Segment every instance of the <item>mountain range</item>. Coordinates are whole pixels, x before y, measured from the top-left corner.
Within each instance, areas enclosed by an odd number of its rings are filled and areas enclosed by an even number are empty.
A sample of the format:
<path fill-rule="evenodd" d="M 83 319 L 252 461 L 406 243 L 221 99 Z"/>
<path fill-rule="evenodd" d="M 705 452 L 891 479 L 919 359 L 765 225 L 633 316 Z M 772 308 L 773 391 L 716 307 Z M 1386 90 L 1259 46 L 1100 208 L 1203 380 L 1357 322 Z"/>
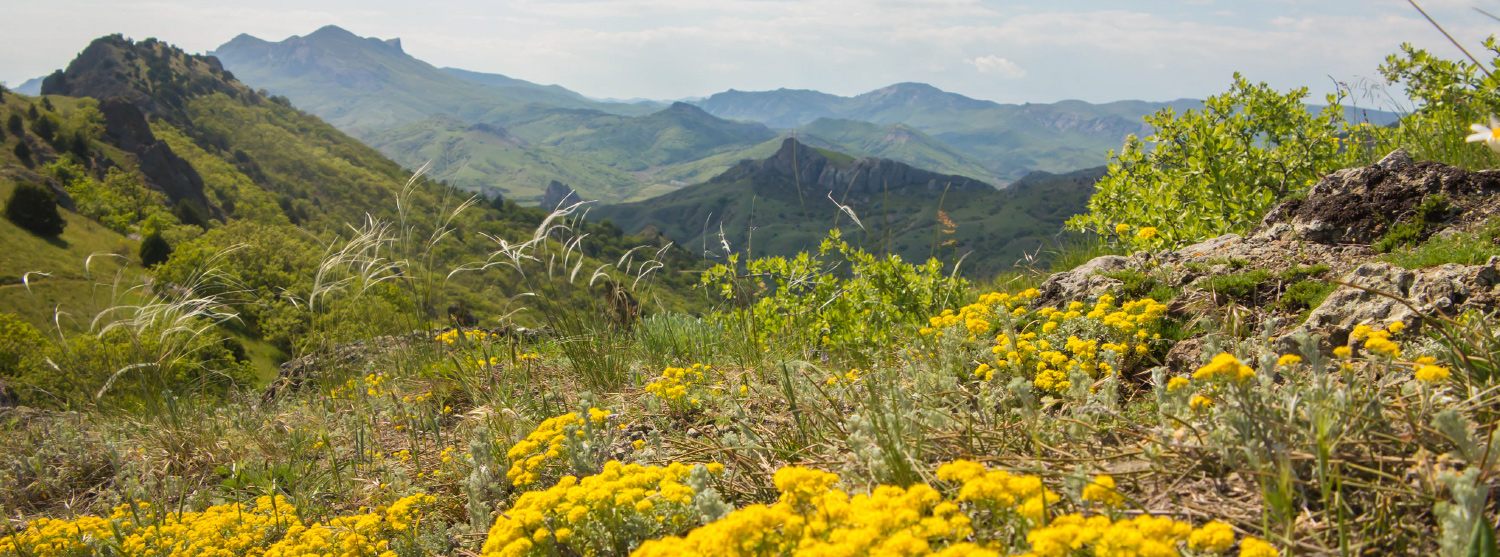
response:
<path fill-rule="evenodd" d="M 1100 166 L 1060 176 L 1037 171 L 1001 191 L 977 179 L 928 171 L 889 159 L 851 156 L 786 138 L 772 157 L 743 161 L 713 179 L 648 200 L 600 207 L 591 212 L 590 217 L 607 219 L 627 231 L 665 235 L 707 258 L 722 257 L 733 251 L 756 256 L 789 256 L 815 247 L 835 227 L 853 244 L 873 252 L 895 254 L 908 261 L 924 261 L 931 257 L 963 262 L 959 271 L 970 276 L 988 276 L 1009 269 L 1058 234 L 1066 218 L 1083 211 L 1104 169 Z"/>
<path fill-rule="evenodd" d="M 1139 117 L 1166 106 L 1186 106 L 1195 101 L 1156 103 L 1130 101 L 1098 105 L 1073 100 L 1050 104 L 1006 105 L 945 92 L 925 84 L 901 83 L 851 98 L 810 91 L 724 92 L 686 103 L 599 101 L 557 85 L 543 85 L 502 75 L 433 66 L 403 52 L 399 39 L 364 38 L 332 25 L 309 34 L 272 42 L 242 34 L 211 52 L 239 79 L 319 116 L 412 169 L 431 160 L 431 176 L 471 190 L 504 195 L 525 203 L 537 203 L 546 184 L 555 179 L 569 183 L 586 197 L 607 202 L 644 199 L 710 178 L 744 159 L 762 158 L 774 153 L 785 137 L 859 156 L 885 157 L 943 173 L 967 175 L 999 187 L 1034 170 L 1061 172 L 1102 165 L 1108 150 L 1119 146 L 1127 134 L 1146 132 Z"/>

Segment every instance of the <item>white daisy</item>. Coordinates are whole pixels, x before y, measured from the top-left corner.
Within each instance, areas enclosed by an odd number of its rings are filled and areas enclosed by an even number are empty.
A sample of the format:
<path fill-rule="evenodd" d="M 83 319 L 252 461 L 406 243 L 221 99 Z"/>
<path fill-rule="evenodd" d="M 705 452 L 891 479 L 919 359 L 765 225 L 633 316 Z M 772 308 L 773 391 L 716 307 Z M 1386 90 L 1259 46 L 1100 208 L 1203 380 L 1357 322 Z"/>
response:
<path fill-rule="evenodd" d="M 1466 138 L 1466 142 L 1485 142 L 1495 153 L 1500 153 L 1500 120 L 1493 115 L 1490 115 L 1490 125 L 1486 126 L 1482 124 L 1473 124 L 1470 129 L 1475 132 Z"/>

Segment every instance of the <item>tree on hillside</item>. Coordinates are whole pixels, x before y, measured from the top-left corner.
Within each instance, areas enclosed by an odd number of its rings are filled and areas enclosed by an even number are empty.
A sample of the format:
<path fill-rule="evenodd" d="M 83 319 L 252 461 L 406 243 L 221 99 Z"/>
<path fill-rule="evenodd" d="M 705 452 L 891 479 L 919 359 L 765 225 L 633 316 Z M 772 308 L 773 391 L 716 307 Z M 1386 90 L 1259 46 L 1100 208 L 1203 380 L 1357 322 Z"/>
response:
<path fill-rule="evenodd" d="M 51 191 L 45 187 L 29 182 L 19 182 L 5 206 L 6 217 L 15 224 L 36 234 L 46 236 L 55 236 L 62 233 L 67 223 L 57 210 L 56 200 Z"/>
<path fill-rule="evenodd" d="M 7 121 L 7 129 L 13 134 L 19 136 L 24 133 L 23 122 L 19 114 L 12 112 Z"/>
<path fill-rule="evenodd" d="M 58 123 L 55 118 L 49 114 L 47 116 L 35 119 L 31 127 L 31 131 L 40 138 L 49 143 L 55 143 L 58 130 Z"/>
<path fill-rule="evenodd" d="M 44 109 L 50 112 L 55 112 L 55 108 L 48 98 L 43 97 L 42 101 L 42 105 Z"/>
<path fill-rule="evenodd" d="M 31 151 L 28 145 L 23 138 L 21 139 L 13 150 L 14 155 L 26 166 L 29 167 L 33 165 L 33 162 L 31 158 Z"/>
<path fill-rule="evenodd" d="M 143 264 L 148 267 L 153 267 L 168 260 L 173 251 L 173 249 L 167 241 L 160 236 L 159 232 L 153 231 L 143 239 L 140 248 L 139 255 Z"/>
<path fill-rule="evenodd" d="M 33 121 L 35 121 L 40 115 L 36 108 L 37 107 L 33 104 L 29 105 L 29 109 L 27 113 L 27 118 Z"/>

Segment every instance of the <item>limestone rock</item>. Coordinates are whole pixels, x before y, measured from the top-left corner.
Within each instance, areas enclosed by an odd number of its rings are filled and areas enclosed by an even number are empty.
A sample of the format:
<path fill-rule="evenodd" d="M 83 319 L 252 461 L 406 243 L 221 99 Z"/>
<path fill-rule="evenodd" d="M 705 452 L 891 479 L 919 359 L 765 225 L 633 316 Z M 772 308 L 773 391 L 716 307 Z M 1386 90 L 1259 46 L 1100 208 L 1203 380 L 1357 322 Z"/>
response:
<path fill-rule="evenodd" d="M 1038 288 L 1041 294 L 1037 302 L 1040 305 L 1061 305 L 1069 301 L 1095 299 L 1110 288 L 1121 285 L 1120 281 L 1101 275 L 1103 273 L 1128 269 L 1133 266 L 1133 259 L 1115 255 L 1107 255 L 1098 257 L 1070 271 L 1053 274 Z"/>
<path fill-rule="evenodd" d="M 1323 350 L 1346 344 L 1350 333 L 1356 325 L 1364 324 L 1379 328 L 1393 321 L 1401 321 L 1409 327 L 1420 327 L 1421 315 L 1452 316 L 1471 309 L 1485 312 L 1494 311 L 1500 298 L 1500 258 L 1492 258 L 1486 265 L 1448 264 L 1418 271 L 1404 269 L 1385 262 L 1369 262 L 1361 265 L 1340 280 L 1350 286 L 1340 286 L 1317 308 L 1312 311 L 1304 323 L 1282 338 L 1281 345 L 1287 349 L 1295 349 L 1295 342 L 1289 339 L 1301 333 L 1317 333 L 1324 339 Z"/>
<path fill-rule="evenodd" d="M 1380 238 L 1394 224 L 1412 218 L 1415 208 L 1430 196 L 1441 194 L 1448 198 L 1453 208 L 1448 216 L 1466 211 L 1489 202 L 1500 189 L 1500 171 L 1469 172 L 1463 169 L 1434 162 L 1414 162 L 1406 152 L 1397 149 L 1374 165 L 1339 170 L 1328 175 L 1311 188 L 1305 197 L 1280 204 L 1268 212 L 1252 237 L 1260 239 L 1297 240 L 1327 244 L 1370 243 Z"/>

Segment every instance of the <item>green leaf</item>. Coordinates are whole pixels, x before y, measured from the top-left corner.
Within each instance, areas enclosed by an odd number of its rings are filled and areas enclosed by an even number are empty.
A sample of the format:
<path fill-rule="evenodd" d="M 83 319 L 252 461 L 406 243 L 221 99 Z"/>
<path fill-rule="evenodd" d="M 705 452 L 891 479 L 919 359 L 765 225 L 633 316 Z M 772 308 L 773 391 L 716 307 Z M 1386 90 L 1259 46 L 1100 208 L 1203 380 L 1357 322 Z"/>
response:
<path fill-rule="evenodd" d="M 1481 515 L 1476 521 L 1473 535 L 1470 542 L 1467 554 L 1470 557 L 1500 557 L 1500 552 L 1497 547 L 1494 529 Z"/>

